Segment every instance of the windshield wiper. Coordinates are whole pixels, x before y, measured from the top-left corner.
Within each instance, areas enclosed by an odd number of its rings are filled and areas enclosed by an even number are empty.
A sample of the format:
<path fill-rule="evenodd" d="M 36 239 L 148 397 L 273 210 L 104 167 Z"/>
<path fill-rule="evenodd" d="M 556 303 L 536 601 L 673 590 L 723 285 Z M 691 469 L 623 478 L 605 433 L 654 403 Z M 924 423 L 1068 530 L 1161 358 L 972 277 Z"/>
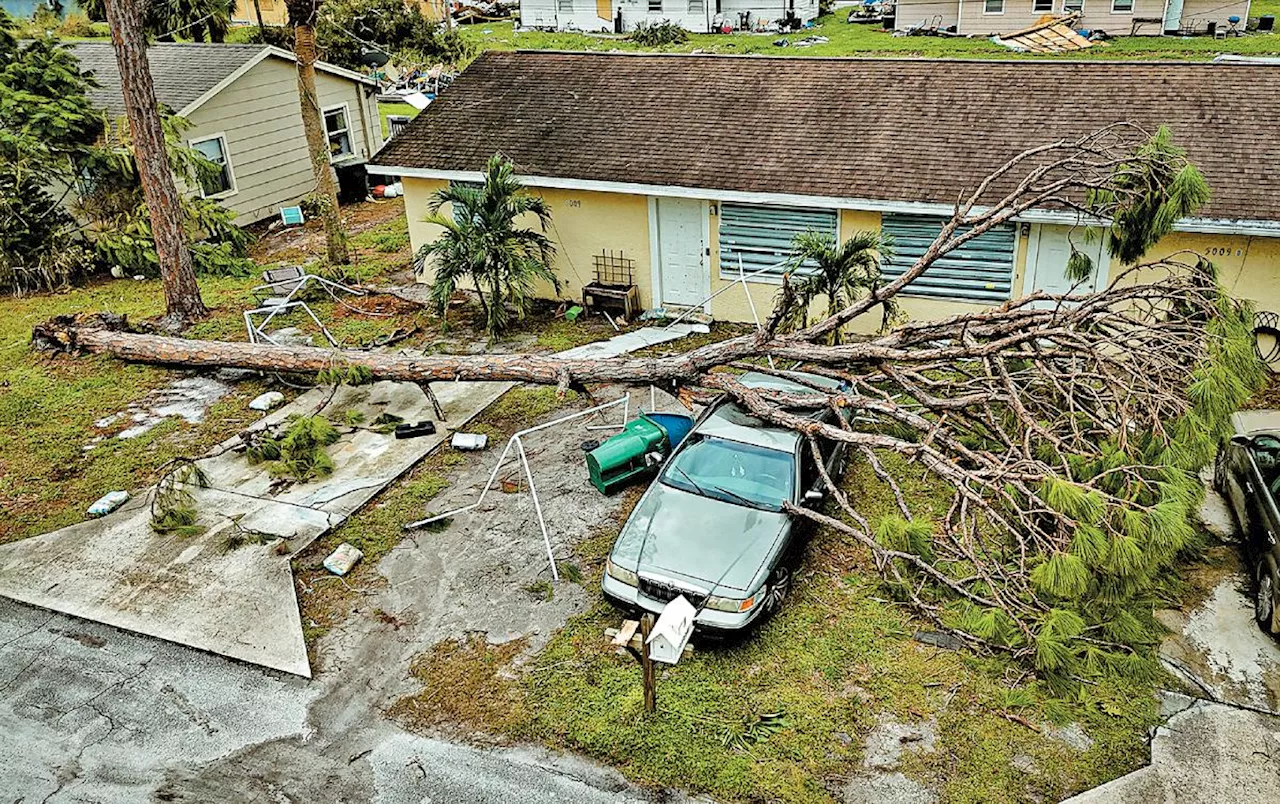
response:
<path fill-rule="evenodd" d="M 709 496 L 683 469 L 673 463 L 671 468 L 678 472 L 687 481 L 692 485 L 699 495 L 704 496 Z"/>
<path fill-rule="evenodd" d="M 719 486 L 712 486 L 713 489 L 737 500 L 748 507 L 757 508 L 765 508 L 766 506 L 762 503 L 748 499 L 737 493 Z"/>

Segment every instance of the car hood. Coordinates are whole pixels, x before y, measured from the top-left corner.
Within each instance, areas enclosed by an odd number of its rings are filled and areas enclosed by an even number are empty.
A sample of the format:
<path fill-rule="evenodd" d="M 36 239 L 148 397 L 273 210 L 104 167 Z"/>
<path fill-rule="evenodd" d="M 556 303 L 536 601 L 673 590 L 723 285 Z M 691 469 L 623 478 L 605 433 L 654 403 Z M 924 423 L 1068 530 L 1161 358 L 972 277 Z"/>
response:
<path fill-rule="evenodd" d="M 626 569 L 638 569 L 641 574 L 651 572 L 695 582 L 706 589 L 717 583 L 717 590 L 749 592 L 759 570 L 778 548 L 791 523 L 788 515 L 715 500 L 656 482 L 644 496 L 622 530 L 612 554 L 613 561 Z"/>

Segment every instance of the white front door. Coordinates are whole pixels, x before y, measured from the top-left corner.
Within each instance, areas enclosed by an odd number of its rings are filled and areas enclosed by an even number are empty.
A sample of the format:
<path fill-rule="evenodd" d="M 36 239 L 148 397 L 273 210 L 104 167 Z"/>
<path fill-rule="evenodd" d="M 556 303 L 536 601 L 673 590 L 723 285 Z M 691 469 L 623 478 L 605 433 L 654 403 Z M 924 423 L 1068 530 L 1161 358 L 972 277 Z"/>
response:
<path fill-rule="evenodd" d="M 661 198 L 656 200 L 656 226 L 660 292 L 661 303 L 665 305 L 698 306 L 706 299 L 709 279 L 706 268 L 705 218 L 702 201 L 676 198 Z"/>
<path fill-rule="evenodd" d="M 1038 289 L 1051 294 L 1081 294 L 1094 292 L 1107 282 L 1109 257 L 1106 247 L 1107 237 L 1103 229 L 1091 229 L 1088 237 L 1085 228 L 1043 224 L 1033 227 L 1028 250 L 1026 294 Z M 1078 283 L 1067 276 L 1067 264 L 1074 246 L 1075 250 L 1085 253 L 1093 261 L 1094 271 L 1090 278 Z"/>

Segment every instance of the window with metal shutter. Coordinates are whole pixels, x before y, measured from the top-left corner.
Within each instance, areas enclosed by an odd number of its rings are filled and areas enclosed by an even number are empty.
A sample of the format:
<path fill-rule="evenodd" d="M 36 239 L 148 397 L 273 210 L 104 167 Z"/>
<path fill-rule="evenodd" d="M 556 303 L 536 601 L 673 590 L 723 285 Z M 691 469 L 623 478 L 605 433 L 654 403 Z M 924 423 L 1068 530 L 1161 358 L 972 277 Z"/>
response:
<path fill-rule="evenodd" d="M 835 237 L 837 233 L 837 210 L 832 210 L 726 204 L 720 206 L 719 244 L 720 270 L 723 278 L 733 279 L 739 277 L 739 260 L 744 275 L 767 269 L 760 277 L 781 277 L 792 255 L 792 241 L 795 235 L 810 230 L 828 233 Z"/>
<path fill-rule="evenodd" d="M 986 232 L 940 258 L 904 290 L 904 294 L 968 301 L 1005 301 L 1011 296 L 1016 244 L 1016 226 L 1005 224 Z M 882 217 L 882 233 L 892 237 L 894 256 L 882 266 L 882 274 L 889 282 L 900 276 L 922 256 L 940 232 L 945 220 L 934 216 L 886 214 Z"/>

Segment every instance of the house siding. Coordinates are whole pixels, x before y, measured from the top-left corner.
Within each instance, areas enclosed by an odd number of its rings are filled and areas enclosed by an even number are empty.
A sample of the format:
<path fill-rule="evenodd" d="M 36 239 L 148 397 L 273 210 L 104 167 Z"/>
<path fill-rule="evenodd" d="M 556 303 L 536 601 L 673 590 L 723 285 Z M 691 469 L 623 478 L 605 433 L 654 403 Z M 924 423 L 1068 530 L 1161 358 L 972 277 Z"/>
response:
<path fill-rule="evenodd" d="M 527 28 L 553 28 L 561 30 L 572 27 L 587 31 L 614 31 L 614 18 L 621 11 L 623 30 L 631 31 L 641 22 L 655 23 L 665 21 L 675 22 L 691 32 L 710 33 L 715 16 L 720 15 L 736 26 L 741 13 L 750 11 L 752 23 L 758 19 L 770 21 L 782 18 L 787 10 L 791 10 L 804 22 L 818 17 L 818 0 L 779 0 L 773 4 L 754 0 L 661 0 L 661 10 L 649 11 L 649 0 L 522 0 L 520 7 L 520 25 Z"/>
<path fill-rule="evenodd" d="M 956 25 L 958 33 L 977 35 L 1009 34 L 1032 26 L 1049 14 L 1063 14 L 1063 0 L 1054 0 L 1052 12 L 1035 11 L 1034 0 L 1005 0 L 1004 13 L 986 15 L 984 0 L 945 0 L 941 2 L 911 2 L 899 3 L 895 29 L 904 30 L 939 15 L 943 17 L 942 27 Z M 1112 0 L 1084 0 L 1080 27 L 1087 30 L 1101 30 L 1117 36 L 1130 36 L 1135 18 L 1160 18 L 1164 14 L 1165 0 L 1134 0 L 1132 12 L 1112 13 Z M 1138 35 L 1159 35 L 1163 27 L 1155 22 L 1139 26 Z M 1214 0 L 1196 0 L 1206 10 L 1215 6 Z M 1223 25 L 1229 14 L 1222 14 Z M 1184 19 L 1190 12 L 1184 10 Z"/>
<path fill-rule="evenodd" d="M 258 5 L 261 11 L 262 23 L 266 25 L 281 26 L 287 24 L 287 7 L 284 0 L 258 0 Z M 232 18 L 233 24 L 256 25 L 258 21 L 253 0 L 237 0 L 233 7 Z M 443 19 L 444 0 L 419 0 L 418 4 L 428 19 L 435 20 Z"/>
<path fill-rule="evenodd" d="M 644 308 L 656 307 L 653 255 L 657 253 L 656 243 L 650 243 L 650 198 L 644 195 L 537 188 L 530 188 L 548 201 L 555 225 L 549 233 L 556 245 L 555 271 L 563 283 L 558 298 L 580 300 L 582 287 L 592 280 L 593 256 L 604 250 L 621 251 L 635 262 L 635 278 Z M 1261 310 L 1280 311 L 1280 238 L 1174 233 L 1161 240 L 1143 260 L 1161 259 L 1187 250 L 1207 255 L 1217 264 L 1224 287 L 1234 296 L 1251 301 Z M 725 291 L 710 302 L 710 313 L 716 320 L 752 323 L 752 303 L 761 319 L 772 309 L 779 283 L 748 280 L 745 284 L 719 275 L 718 202 L 707 200 L 710 292 Z M 423 221 L 432 192 L 446 185 L 445 181 L 408 178 L 403 180 L 410 235 L 414 251 L 439 236 L 441 229 Z M 907 295 L 899 296 L 901 310 L 909 319 L 930 320 L 987 309 L 995 303 L 977 303 Z M 1017 298 L 1032 290 L 1027 285 L 1030 225 L 1018 225 L 1011 297 Z M 839 214 L 838 237 L 845 240 L 858 230 L 880 230 L 881 213 L 844 208 Z M 870 335 L 880 327 L 880 316 L 873 313 L 853 322 L 852 331 Z M 1121 274 L 1125 267 L 1113 259 L 1107 267 L 1107 282 Z M 557 298 L 549 283 L 537 289 L 540 297 Z M 820 301 L 811 314 L 823 314 Z M 429 267 L 423 281 L 430 280 Z"/>
<path fill-rule="evenodd" d="M 220 198 L 222 204 L 237 213 L 237 223 L 247 224 L 278 213 L 279 206 L 294 203 L 312 191 L 314 185 L 296 85 L 296 67 L 290 62 L 271 57 L 264 59 L 188 116 L 193 126 L 184 136 L 189 143 L 219 133 L 225 137 L 236 193 Z M 322 109 L 342 103 L 347 103 L 354 162 L 364 162 L 382 143 L 375 98 L 366 97 L 361 84 L 328 73 L 317 72 L 317 91 Z"/>
<path fill-rule="evenodd" d="M 1193 26 L 1195 31 L 1205 31 L 1209 22 L 1216 22 L 1219 30 L 1226 30 L 1229 18 L 1233 16 L 1240 17 L 1239 29 L 1243 31 L 1249 16 L 1250 8 L 1250 0 L 1224 5 L 1222 0 L 1184 0 L 1182 16 L 1183 26 Z"/>

